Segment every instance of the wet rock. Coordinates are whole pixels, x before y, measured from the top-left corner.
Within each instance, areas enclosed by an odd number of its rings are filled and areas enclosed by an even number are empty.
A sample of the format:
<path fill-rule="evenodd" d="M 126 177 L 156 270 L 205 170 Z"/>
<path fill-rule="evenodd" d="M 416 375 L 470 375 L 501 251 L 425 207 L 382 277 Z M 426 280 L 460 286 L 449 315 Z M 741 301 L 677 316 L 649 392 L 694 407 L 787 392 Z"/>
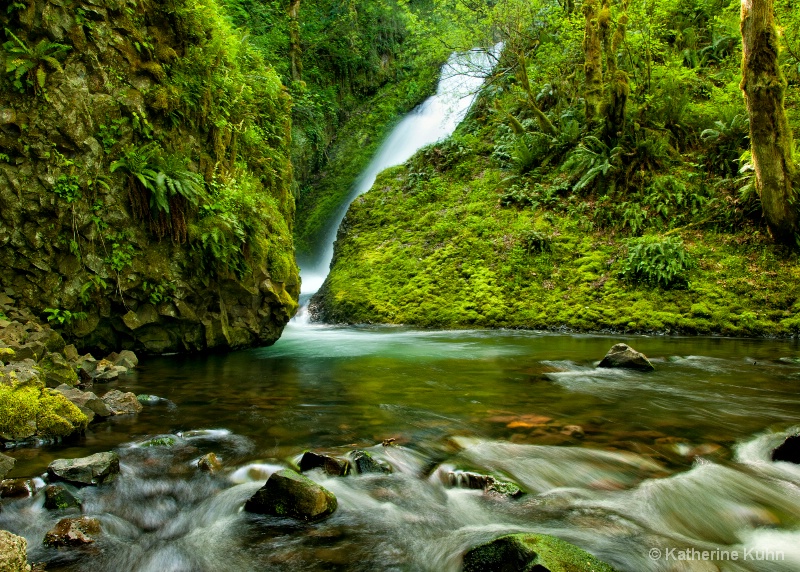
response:
<path fill-rule="evenodd" d="M 55 389 L 81 410 L 86 415 L 90 422 L 95 415 L 101 417 L 107 417 L 113 414 L 106 403 L 98 397 L 92 392 L 84 391 L 65 385 L 61 385 Z"/>
<path fill-rule="evenodd" d="M 111 362 L 116 366 L 124 367 L 127 371 L 133 369 L 138 365 L 138 358 L 135 353 L 129 350 L 124 350 L 119 353 L 114 353 L 106 357 L 105 359 Z"/>
<path fill-rule="evenodd" d="M 447 474 L 447 484 L 453 487 L 477 490 L 482 490 L 487 493 L 495 495 L 516 498 L 524 494 L 518 485 L 509 481 L 497 479 L 491 475 L 487 475 L 466 471 L 449 471 Z"/>
<path fill-rule="evenodd" d="M 95 538 L 100 532 L 100 523 L 98 519 L 85 517 L 77 518 L 65 518 L 60 520 L 53 529 L 46 533 L 43 541 L 45 545 L 53 547 L 74 547 L 87 545 L 95 542 Z"/>
<path fill-rule="evenodd" d="M 642 371 L 652 371 L 655 369 L 645 355 L 635 350 L 626 344 L 622 343 L 613 346 L 599 364 L 598 367 L 609 368 L 617 368 L 632 369 Z"/>
<path fill-rule="evenodd" d="M 800 464 L 800 435 L 793 435 L 786 438 L 783 443 L 776 448 L 772 453 L 771 457 L 773 461 L 779 461 L 788 462 L 796 464 Z"/>
<path fill-rule="evenodd" d="M 60 385 L 75 386 L 78 382 L 78 375 L 74 369 L 60 353 L 54 353 L 50 352 L 39 362 L 39 366 L 44 375 L 46 386 L 54 388 Z"/>
<path fill-rule="evenodd" d="M 361 450 L 355 450 L 350 453 L 350 463 L 353 468 L 354 466 L 356 474 L 383 473 L 388 473 L 392 472 L 391 467 L 380 463 L 368 452 Z"/>
<path fill-rule="evenodd" d="M 577 425 L 567 425 L 562 428 L 560 432 L 562 434 L 567 435 L 571 437 L 578 438 L 582 438 L 586 435 L 582 427 Z"/>
<path fill-rule="evenodd" d="M 613 568 L 578 547 L 552 536 L 540 534 L 514 534 L 501 537 L 472 549 L 466 553 L 463 559 L 463 572 L 589 572 L 614 572 Z"/>
<path fill-rule="evenodd" d="M 5 498 L 26 498 L 32 495 L 36 492 L 36 483 L 31 479 L 20 478 L 16 479 L 6 479 L 0 482 L 0 497 Z"/>
<path fill-rule="evenodd" d="M 11 470 L 14 467 L 16 460 L 12 457 L 0 453 L 0 479 L 3 479 Z"/>
<path fill-rule="evenodd" d="M 94 367 L 93 371 L 87 370 L 92 380 L 99 383 L 105 383 L 118 379 L 120 374 L 124 374 L 128 373 L 127 368 L 115 365 L 111 362 L 105 359 L 95 362 L 84 362 L 84 364 L 90 364 Z"/>
<path fill-rule="evenodd" d="M 213 453 L 209 453 L 201 457 L 198 461 L 198 467 L 201 471 L 206 472 L 213 474 L 221 470 L 222 466 L 216 455 Z"/>
<path fill-rule="evenodd" d="M 44 489 L 45 498 L 44 507 L 49 510 L 63 510 L 72 507 L 80 507 L 80 503 L 72 493 L 67 488 L 62 485 L 56 484 L 50 484 Z"/>
<path fill-rule="evenodd" d="M 31 568 L 27 563 L 27 541 L 23 538 L 13 534 L 4 530 L 0 530 L 0 571 L 5 572 L 30 572 Z"/>
<path fill-rule="evenodd" d="M 144 408 L 138 400 L 135 394 L 131 392 L 124 393 L 118 390 L 111 390 L 102 397 L 102 400 L 107 406 L 113 415 L 134 414 L 139 412 Z"/>
<path fill-rule="evenodd" d="M 46 326 L 41 329 L 41 330 L 33 332 L 27 336 L 27 343 L 37 342 L 42 343 L 47 351 L 57 353 L 62 352 L 65 348 L 66 344 L 62 336 L 57 332 Z"/>
<path fill-rule="evenodd" d="M 307 450 L 303 455 L 299 463 L 300 471 L 304 472 L 318 468 L 322 469 L 327 474 L 333 476 L 344 476 L 349 473 L 350 465 L 347 460 L 340 459 L 327 455 L 314 453 Z"/>
<path fill-rule="evenodd" d="M 98 485 L 113 480 L 120 470 L 118 454 L 112 452 L 96 453 L 87 457 L 75 459 L 62 459 L 54 461 L 48 466 L 48 474 L 53 478 L 79 485 Z"/>
<path fill-rule="evenodd" d="M 163 399 L 155 395 L 144 394 L 140 394 L 136 396 L 136 397 L 140 404 L 149 406 L 156 405 Z"/>
<path fill-rule="evenodd" d="M 288 517 L 309 522 L 321 520 L 333 514 L 337 507 L 336 497 L 329 491 L 306 477 L 287 468 L 274 473 L 269 477 L 264 486 L 255 493 L 245 504 L 245 510 L 252 513 L 265 514 L 281 517 Z"/>

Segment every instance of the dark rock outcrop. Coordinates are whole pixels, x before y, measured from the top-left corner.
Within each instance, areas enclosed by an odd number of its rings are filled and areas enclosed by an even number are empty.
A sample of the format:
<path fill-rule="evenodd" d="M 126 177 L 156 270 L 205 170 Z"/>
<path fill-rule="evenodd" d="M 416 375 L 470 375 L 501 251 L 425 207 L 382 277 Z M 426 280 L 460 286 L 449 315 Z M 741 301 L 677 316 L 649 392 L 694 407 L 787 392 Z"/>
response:
<path fill-rule="evenodd" d="M 646 356 L 623 343 L 619 343 L 614 345 L 599 364 L 598 367 L 632 369 L 642 371 L 652 371 L 655 369 Z"/>
<path fill-rule="evenodd" d="M 113 480 L 120 470 L 118 454 L 112 452 L 96 453 L 87 457 L 75 459 L 62 459 L 54 461 L 48 466 L 48 473 L 51 478 L 64 481 L 78 485 L 98 485 Z"/>
<path fill-rule="evenodd" d="M 312 522 L 321 520 L 333 514 L 337 507 L 336 497 L 329 491 L 306 477 L 288 469 L 284 469 L 272 474 L 261 489 L 245 503 L 245 510 L 252 513 L 265 514 L 281 517 L 288 517 L 303 521 Z"/>
<path fill-rule="evenodd" d="M 198 461 L 198 467 L 201 471 L 213 474 L 221 470 L 222 466 L 216 455 L 213 453 L 209 453 L 201 457 Z"/>
<path fill-rule="evenodd" d="M 501 537 L 472 549 L 465 554 L 463 561 L 463 572 L 614 572 L 613 568 L 585 551 L 567 542 L 551 536 L 540 534 L 514 534 Z"/>
<path fill-rule="evenodd" d="M 791 435 L 784 440 L 782 444 L 777 447 L 772 453 L 771 457 L 773 461 L 779 461 L 788 462 L 796 464 L 800 464 L 800 435 Z"/>
<path fill-rule="evenodd" d="M 348 461 L 343 459 L 339 459 L 328 455 L 314 453 L 307 450 L 303 455 L 299 463 L 299 469 L 303 472 L 319 468 L 323 470 L 326 474 L 333 476 L 344 476 L 348 474 L 350 469 L 350 465 Z"/>
<path fill-rule="evenodd" d="M 43 542 L 45 545 L 53 547 L 75 547 L 84 546 L 95 542 L 95 537 L 100 534 L 101 528 L 99 519 L 84 517 L 77 518 L 65 518 L 60 520 L 53 529 L 46 533 Z"/>

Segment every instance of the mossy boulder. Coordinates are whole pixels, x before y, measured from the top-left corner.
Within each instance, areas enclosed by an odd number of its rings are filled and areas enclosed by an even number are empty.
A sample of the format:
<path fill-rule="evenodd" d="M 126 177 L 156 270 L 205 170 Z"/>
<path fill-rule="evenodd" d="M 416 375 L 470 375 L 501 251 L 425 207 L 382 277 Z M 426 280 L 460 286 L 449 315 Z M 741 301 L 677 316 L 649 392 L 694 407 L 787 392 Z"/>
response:
<path fill-rule="evenodd" d="M 472 549 L 465 554 L 463 561 L 463 572 L 615 572 L 612 567 L 574 545 L 552 536 L 541 534 L 512 534 L 495 539 Z"/>
<path fill-rule="evenodd" d="M 392 472 L 391 466 L 381 463 L 372 456 L 369 452 L 361 450 L 356 450 L 351 452 L 349 456 L 351 465 L 357 474 L 364 474 L 375 473 L 379 474 Z"/>
<path fill-rule="evenodd" d="M 284 469 L 272 474 L 261 489 L 245 503 L 245 510 L 254 513 L 293 518 L 299 520 L 309 522 L 319 521 L 328 517 L 334 513 L 338 505 L 336 497 L 331 492 L 304 476 L 290 469 Z"/>
<path fill-rule="evenodd" d="M 41 381 L 35 378 L 23 382 L 7 384 L 0 381 L 0 439 L 8 441 L 17 441 L 36 436 L 46 438 L 64 437 L 85 430 L 89 419 L 73 404 L 61 394 L 53 390 L 41 388 Z"/>
<path fill-rule="evenodd" d="M 4 530 L 0 530 L 0 572 L 30 572 L 31 568 L 27 563 L 27 541 L 23 538 Z"/>
<path fill-rule="evenodd" d="M 48 387 L 55 388 L 62 385 L 74 386 L 78 384 L 78 376 L 74 368 L 70 365 L 62 354 L 51 352 L 44 356 L 38 365 L 44 376 L 45 382 Z"/>
<path fill-rule="evenodd" d="M 64 481 L 78 485 L 99 485 L 113 480 L 120 471 L 119 458 L 115 452 L 104 452 L 77 459 L 60 459 L 52 462 L 48 467 L 48 474 L 51 478 Z"/>

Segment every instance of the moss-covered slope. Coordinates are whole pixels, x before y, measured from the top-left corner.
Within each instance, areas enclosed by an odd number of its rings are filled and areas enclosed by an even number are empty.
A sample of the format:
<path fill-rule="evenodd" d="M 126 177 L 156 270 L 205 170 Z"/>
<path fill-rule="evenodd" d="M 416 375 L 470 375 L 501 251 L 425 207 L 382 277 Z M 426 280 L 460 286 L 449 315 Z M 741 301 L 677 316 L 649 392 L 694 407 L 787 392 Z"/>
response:
<path fill-rule="evenodd" d="M 293 254 L 292 225 L 294 210 L 290 156 L 290 99 L 275 72 L 227 21 L 214 0 L 179 0 L 163 3 L 146 0 L 96 0 L 52 1 L 30 0 L 11 4 L 0 16 L 4 42 L 0 57 L 0 107 L 0 267 L 0 286 L 20 304 L 64 327 L 64 334 L 81 347 L 105 350 L 125 347 L 154 353 L 243 347 L 274 342 L 295 310 L 299 282 Z"/>
<path fill-rule="evenodd" d="M 681 237 L 687 256 L 681 280 L 666 285 L 631 271 L 628 260 L 637 242 L 628 229 L 593 222 L 613 214 L 619 203 L 600 205 L 594 197 L 568 196 L 561 173 L 553 171 L 548 182 L 538 186 L 537 205 L 509 203 L 507 175 L 492 157 L 498 123 L 477 119 L 452 139 L 422 151 L 406 165 L 385 171 L 370 192 L 355 200 L 339 232 L 331 274 L 313 303 L 318 320 L 342 323 L 399 323 L 430 327 L 501 327 L 593 331 L 658 332 L 739 335 L 794 335 L 800 326 L 800 267 L 796 256 L 774 245 L 758 226 L 745 224 L 735 232 L 697 229 L 680 216 L 681 209 L 676 207 L 670 224 L 684 224 L 660 240 Z M 649 268 L 658 268 L 659 262 L 652 257 Z M 550 194 L 549 204 L 540 196 Z"/>

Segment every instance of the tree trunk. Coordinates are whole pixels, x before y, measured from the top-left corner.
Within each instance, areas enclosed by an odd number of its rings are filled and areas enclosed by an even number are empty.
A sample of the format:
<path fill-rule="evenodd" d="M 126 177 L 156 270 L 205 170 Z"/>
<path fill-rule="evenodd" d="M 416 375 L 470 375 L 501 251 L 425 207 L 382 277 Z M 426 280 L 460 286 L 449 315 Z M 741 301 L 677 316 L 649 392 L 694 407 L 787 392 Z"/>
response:
<path fill-rule="evenodd" d="M 610 10 L 608 0 L 604 0 L 600 21 L 601 35 L 606 56 L 606 70 L 605 75 L 607 84 L 606 93 L 606 101 L 604 109 L 604 140 L 609 141 L 617 139 L 622 135 L 625 126 L 626 110 L 629 93 L 629 78 L 627 73 L 617 68 L 617 55 L 624 41 L 627 28 L 628 18 L 627 12 L 628 6 L 628 0 L 622 0 L 622 12 L 617 22 L 613 37 L 611 33 Z"/>
<path fill-rule="evenodd" d="M 778 65 L 778 36 L 774 19 L 774 0 L 741 0 L 741 29 L 743 41 L 742 78 L 741 85 L 750 120 L 750 131 L 752 155 L 756 179 L 756 188 L 761 198 L 762 207 L 766 221 L 775 239 L 781 242 L 794 244 L 798 226 L 798 213 L 794 200 L 792 178 L 794 174 L 792 137 L 784 107 L 784 96 L 787 83 Z"/>
<path fill-rule="evenodd" d="M 301 81 L 302 77 L 302 63 L 301 59 L 302 53 L 300 41 L 299 19 L 299 15 L 301 0 L 291 0 L 288 11 L 289 21 L 290 47 L 291 75 L 293 81 Z"/>
<path fill-rule="evenodd" d="M 585 59 L 584 69 L 585 73 L 585 91 L 586 119 L 589 124 L 593 124 L 601 114 L 603 99 L 602 62 L 602 52 L 597 5 L 596 0 L 587 0 L 582 7 L 586 22 L 583 47 L 584 47 Z"/>

